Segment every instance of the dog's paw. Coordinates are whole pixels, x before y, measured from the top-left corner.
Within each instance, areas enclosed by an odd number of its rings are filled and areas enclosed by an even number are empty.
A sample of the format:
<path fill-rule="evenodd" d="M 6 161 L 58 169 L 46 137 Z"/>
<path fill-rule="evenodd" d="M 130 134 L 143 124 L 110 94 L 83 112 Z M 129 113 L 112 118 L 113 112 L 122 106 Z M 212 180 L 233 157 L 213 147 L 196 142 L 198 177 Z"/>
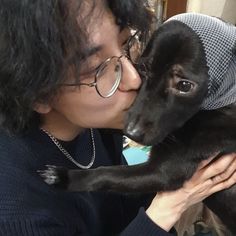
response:
<path fill-rule="evenodd" d="M 66 168 L 62 167 L 54 166 L 50 165 L 46 165 L 46 168 L 48 169 L 43 170 L 39 170 L 37 171 L 38 173 L 48 185 L 53 185 L 58 188 L 65 189 L 67 189 L 68 185 L 68 171 Z"/>

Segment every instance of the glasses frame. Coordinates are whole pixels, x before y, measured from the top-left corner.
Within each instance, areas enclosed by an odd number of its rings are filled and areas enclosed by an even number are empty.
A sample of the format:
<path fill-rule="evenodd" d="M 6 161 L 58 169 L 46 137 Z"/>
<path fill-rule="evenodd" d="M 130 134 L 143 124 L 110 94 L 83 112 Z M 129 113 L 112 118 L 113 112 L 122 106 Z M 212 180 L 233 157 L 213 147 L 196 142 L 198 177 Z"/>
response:
<path fill-rule="evenodd" d="M 135 33 L 131 35 L 132 36 L 128 39 L 127 44 L 126 52 L 127 56 L 127 57 L 132 63 L 132 64 L 136 65 L 137 64 L 136 60 L 132 60 L 131 52 L 131 48 L 133 47 L 135 40 L 138 44 L 139 42 L 141 47 L 142 47 L 141 42 L 139 39 L 141 32 L 142 31 L 136 31 Z"/>
<path fill-rule="evenodd" d="M 62 86 L 72 86 L 70 87 L 78 86 L 82 86 L 95 87 L 97 93 L 103 98 L 107 98 L 112 96 L 116 91 L 119 85 L 122 78 L 123 72 L 123 66 L 121 60 L 122 57 L 126 57 L 127 56 L 123 54 L 120 56 L 113 56 L 108 58 L 99 65 L 95 72 L 94 81 L 90 83 L 85 83 L 81 82 L 75 83 L 63 83 Z M 116 58 L 118 63 L 119 63 L 120 67 L 120 76 L 117 76 L 116 80 L 115 81 L 114 85 L 112 89 L 108 95 L 104 96 L 105 95 L 101 94 L 97 86 L 97 83 L 99 75 L 104 68 L 105 64 L 106 66 L 110 61 L 115 58 Z"/>
<path fill-rule="evenodd" d="M 108 58 L 99 65 L 95 71 L 94 81 L 90 83 L 76 82 L 78 83 L 64 83 L 60 85 L 64 86 L 68 86 L 71 87 L 78 86 L 82 86 L 95 87 L 97 93 L 103 98 L 108 98 L 112 96 L 116 91 L 119 86 L 120 83 L 123 75 L 123 66 L 121 60 L 122 57 L 126 57 L 131 63 L 135 65 L 135 61 L 134 63 L 131 59 L 130 48 L 131 50 L 133 40 L 136 39 L 136 38 L 140 32 L 141 31 L 137 31 L 128 39 L 127 44 L 127 48 L 125 49 L 126 53 L 119 56 L 112 56 Z M 104 66 L 108 64 L 110 61 L 114 59 L 115 57 L 120 66 L 120 76 L 117 76 L 117 77 L 111 91 L 105 96 L 102 94 L 100 92 L 97 85 L 99 75 L 104 68 Z"/>

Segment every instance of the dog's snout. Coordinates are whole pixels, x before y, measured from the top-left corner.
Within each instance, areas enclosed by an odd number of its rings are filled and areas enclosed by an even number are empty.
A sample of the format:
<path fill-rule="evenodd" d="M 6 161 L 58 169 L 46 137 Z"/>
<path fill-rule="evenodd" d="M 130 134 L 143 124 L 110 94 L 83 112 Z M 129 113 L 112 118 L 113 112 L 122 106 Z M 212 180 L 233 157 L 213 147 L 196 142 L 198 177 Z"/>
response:
<path fill-rule="evenodd" d="M 144 138 L 144 134 L 145 134 L 141 126 L 140 126 L 134 122 L 130 122 L 126 127 L 125 129 L 125 133 L 128 137 L 137 142 L 142 142 L 143 138 Z"/>

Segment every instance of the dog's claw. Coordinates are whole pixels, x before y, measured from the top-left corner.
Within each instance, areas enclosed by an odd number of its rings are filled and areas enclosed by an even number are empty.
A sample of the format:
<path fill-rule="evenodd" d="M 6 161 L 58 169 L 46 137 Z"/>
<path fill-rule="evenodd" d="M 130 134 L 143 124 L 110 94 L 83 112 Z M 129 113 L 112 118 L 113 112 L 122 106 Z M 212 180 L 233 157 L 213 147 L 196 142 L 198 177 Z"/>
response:
<path fill-rule="evenodd" d="M 49 185 L 54 185 L 57 187 L 65 189 L 67 186 L 67 182 L 68 178 L 67 173 L 67 169 L 62 167 L 59 167 L 51 165 L 46 165 L 47 169 L 43 170 L 37 170 L 37 173 L 43 178 L 44 182 L 48 184 Z"/>
<path fill-rule="evenodd" d="M 55 168 L 54 169 L 51 167 L 49 167 L 47 166 L 48 169 L 44 170 L 39 170 L 37 171 L 39 174 L 47 184 L 51 185 L 55 184 L 59 182 L 59 177 Z"/>
<path fill-rule="evenodd" d="M 59 168 L 57 166 L 53 165 L 47 165 L 45 166 L 49 169 L 55 170 L 53 169 Z"/>

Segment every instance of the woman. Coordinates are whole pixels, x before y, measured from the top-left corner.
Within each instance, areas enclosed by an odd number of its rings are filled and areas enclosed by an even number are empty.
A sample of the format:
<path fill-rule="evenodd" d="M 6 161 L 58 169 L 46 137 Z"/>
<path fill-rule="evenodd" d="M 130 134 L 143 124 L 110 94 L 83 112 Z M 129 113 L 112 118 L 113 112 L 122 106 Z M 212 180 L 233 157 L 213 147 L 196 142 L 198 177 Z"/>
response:
<path fill-rule="evenodd" d="M 142 0 L 96 1 L 89 0 L 85 1 L 41 0 L 30 1 L 24 0 L 1 0 L 0 21 L 0 106 L 1 122 L 0 147 L 0 235 L 18 236 L 51 235 L 55 236 L 90 235 L 171 235 L 170 230 L 187 208 L 215 192 L 231 186 L 236 182 L 235 173 L 235 154 L 227 155 L 208 167 L 209 160 L 202 163 L 193 177 L 179 191 L 158 194 L 152 199 L 145 197 L 136 198 L 123 195 L 103 193 L 70 193 L 57 190 L 43 182 L 37 172 L 48 164 L 73 168 L 95 168 L 101 165 L 114 165 L 122 163 L 122 142 L 121 135 L 115 131 L 123 128 L 124 115 L 133 102 L 141 85 L 141 80 L 131 61 L 126 56 L 128 43 L 130 47 L 131 29 L 146 31 L 151 19 Z"/>

